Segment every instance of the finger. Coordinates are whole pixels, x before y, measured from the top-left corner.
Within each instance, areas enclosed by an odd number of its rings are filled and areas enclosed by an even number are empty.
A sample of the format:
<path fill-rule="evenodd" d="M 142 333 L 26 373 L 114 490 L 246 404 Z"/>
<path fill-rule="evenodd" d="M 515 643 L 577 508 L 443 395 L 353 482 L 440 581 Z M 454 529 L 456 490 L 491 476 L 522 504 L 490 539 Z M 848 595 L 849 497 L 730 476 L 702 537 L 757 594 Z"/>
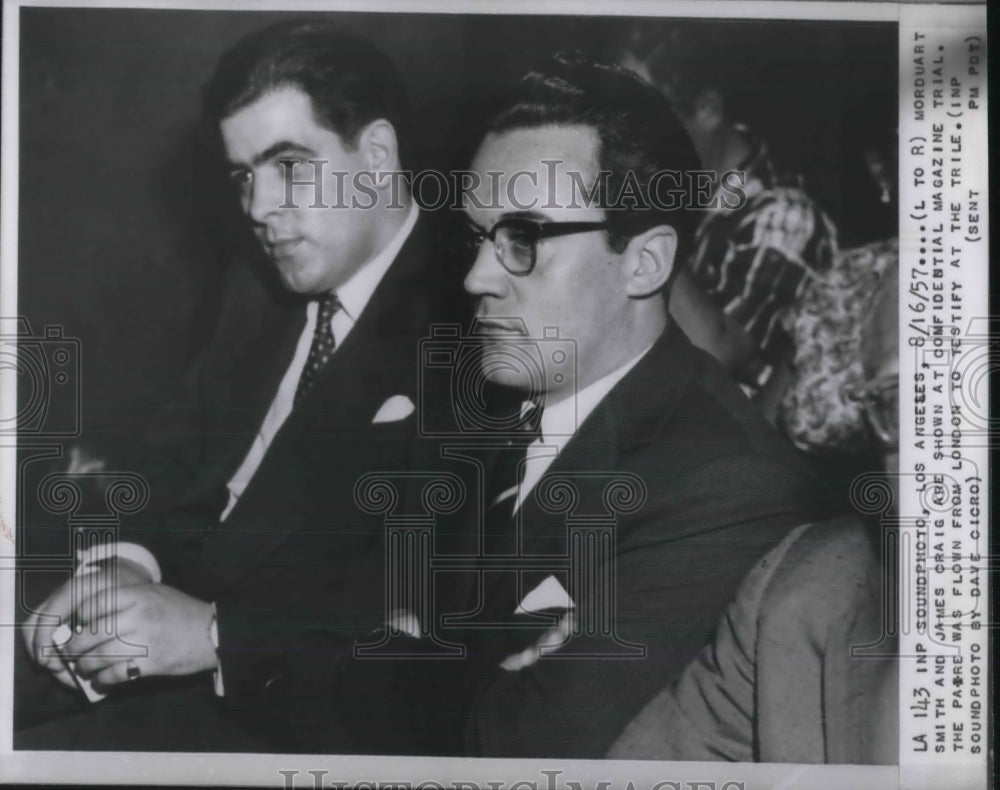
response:
<path fill-rule="evenodd" d="M 39 616 L 33 613 L 21 626 L 26 649 L 33 661 L 43 667 L 56 671 L 60 664 L 59 656 L 54 643 L 55 633 L 58 626 L 50 625 L 41 625 Z M 49 635 L 46 641 L 45 634 Z"/>
<path fill-rule="evenodd" d="M 75 634 L 63 649 L 63 655 L 74 660 L 81 668 L 81 672 L 89 675 L 114 661 L 120 661 L 130 658 L 149 657 L 148 638 L 144 636 L 143 624 L 135 614 L 139 610 L 135 607 L 123 616 L 103 619 L 91 624 L 81 633 Z"/>
<path fill-rule="evenodd" d="M 73 601 L 72 605 L 75 630 L 79 631 L 81 626 L 98 619 L 102 616 L 109 602 L 109 590 L 113 589 L 108 584 L 108 579 L 104 573 L 87 573 L 76 577 L 73 589 Z"/>
<path fill-rule="evenodd" d="M 50 667 L 53 661 L 59 661 L 58 655 L 53 649 L 53 642 L 54 634 L 59 627 L 69 619 L 72 611 L 71 605 L 70 580 L 65 583 L 52 594 L 33 616 L 36 623 L 31 651 L 36 660 L 43 666 Z"/>
<path fill-rule="evenodd" d="M 128 645 L 117 639 L 111 639 L 95 647 L 84 655 L 78 657 L 75 663 L 78 672 L 85 677 L 92 677 L 114 664 L 142 658 L 141 652 L 136 647 Z"/>
<path fill-rule="evenodd" d="M 74 638 L 74 643 L 80 642 L 78 651 L 73 654 L 72 658 L 85 674 L 89 675 L 116 661 L 124 661 L 130 658 L 148 658 L 150 649 L 132 632 L 125 634 L 120 631 L 111 635 L 80 637 Z"/>
<path fill-rule="evenodd" d="M 128 673 L 130 665 L 134 668 L 133 673 L 137 670 L 141 671 L 143 667 L 141 661 L 133 659 L 132 661 L 119 661 L 106 667 L 91 677 L 91 681 L 98 687 L 107 687 L 129 682 L 132 680 L 137 679 L 138 675 L 134 678 L 129 677 Z"/>
<path fill-rule="evenodd" d="M 61 652 L 64 657 L 70 660 L 77 660 L 94 651 L 99 651 L 106 643 L 118 641 L 115 633 L 106 633 L 102 627 L 92 632 L 88 629 L 81 633 L 77 634 L 62 647 Z"/>
<path fill-rule="evenodd" d="M 59 657 L 58 652 L 54 644 L 52 636 L 55 631 L 54 627 L 40 627 L 36 629 L 34 642 L 32 646 L 32 655 L 34 659 L 40 666 L 51 669 L 59 662 Z"/>
<path fill-rule="evenodd" d="M 136 601 L 134 589 L 127 587 L 105 587 L 97 590 L 88 595 L 78 602 L 74 611 L 74 617 L 77 632 L 84 630 L 95 631 L 99 622 L 105 619 L 119 616 L 133 606 Z"/>
<path fill-rule="evenodd" d="M 33 626 L 32 641 L 28 648 L 35 660 L 43 666 L 51 667 L 52 662 L 59 660 L 52 650 L 54 632 L 64 623 L 68 623 L 74 612 L 75 604 L 84 598 L 108 586 L 110 582 L 109 575 L 100 571 L 72 576 L 59 586 L 28 620 Z"/>
<path fill-rule="evenodd" d="M 126 644 L 135 643 L 135 636 L 142 632 L 144 624 L 137 615 L 139 607 L 132 605 L 119 612 L 110 612 L 105 616 L 83 623 L 78 623 L 78 627 L 72 632 L 72 641 L 66 644 L 64 651 L 71 650 L 81 656 L 108 641 L 117 639 Z"/>
<path fill-rule="evenodd" d="M 40 665 L 48 667 L 54 662 L 58 661 L 58 653 L 55 649 L 53 636 L 58 626 L 50 625 L 40 625 L 36 628 L 32 651 L 36 660 Z"/>

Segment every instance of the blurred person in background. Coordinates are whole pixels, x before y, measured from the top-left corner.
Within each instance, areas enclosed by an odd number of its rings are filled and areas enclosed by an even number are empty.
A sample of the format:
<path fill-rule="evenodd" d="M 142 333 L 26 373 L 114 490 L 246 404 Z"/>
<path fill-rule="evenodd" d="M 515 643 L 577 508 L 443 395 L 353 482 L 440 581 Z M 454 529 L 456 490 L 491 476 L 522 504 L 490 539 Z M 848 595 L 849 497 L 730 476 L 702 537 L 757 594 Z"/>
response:
<path fill-rule="evenodd" d="M 711 208 L 704 211 L 692 253 L 680 273 L 670 301 L 670 311 L 694 343 L 714 355 L 771 420 L 790 373 L 793 346 L 784 325 L 794 318 L 802 293 L 810 281 L 829 271 L 837 243 L 836 227 L 798 182 L 789 187 L 779 179 L 765 143 L 730 116 L 725 87 L 731 75 L 715 53 L 724 49 L 724 42 L 712 40 L 711 34 L 671 22 L 651 25 L 648 21 L 629 30 L 614 54 L 621 65 L 636 72 L 667 96 L 684 122 L 706 170 L 713 175 Z M 717 199 L 724 174 L 734 171 L 741 174 L 744 199 L 735 207 Z"/>
<path fill-rule="evenodd" d="M 793 343 L 792 377 L 777 406 L 777 424 L 799 450 L 808 455 L 821 473 L 831 498 L 827 506 L 840 512 L 849 506 L 847 491 L 858 470 L 873 468 L 878 459 L 870 444 L 861 403 L 851 397 L 866 376 L 857 353 L 871 294 L 885 271 L 898 265 L 897 146 L 895 96 L 872 90 L 856 100 L 851 115 L 869 120 L 865 125 L 847 124 L 846 181 L 850 190 L 848 204 L 858 206 L 857 211 L 844 213 L 844 234 L 864 243 L 838 253 L 827 276 L 812 281 L 801 296 L 800 307 L 787 328 Z"/>

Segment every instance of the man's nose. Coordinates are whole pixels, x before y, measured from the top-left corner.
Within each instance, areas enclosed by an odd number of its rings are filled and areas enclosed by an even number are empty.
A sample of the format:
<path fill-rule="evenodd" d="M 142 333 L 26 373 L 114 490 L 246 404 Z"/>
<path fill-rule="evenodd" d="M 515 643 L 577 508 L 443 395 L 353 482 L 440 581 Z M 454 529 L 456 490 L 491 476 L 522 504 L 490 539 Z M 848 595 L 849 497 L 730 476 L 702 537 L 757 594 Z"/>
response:
<path fill-rule="evenodd" d="M 485 238 L 479 248 L 472 266 L 465 278 L 463 284 L 466 291 L 473 296 L 488 296 L 501 297 L 505 295 L 508 287 L 508 274 L 498 260 L 494 244 Z"/>
<path fill-rule="evenodd" d="M 262 176 L 254 179 L 249 188 L 249 193 L 246 197 L 245 204 L 245 211 L 252 221 L 259 224 L 266 222 L 267 218 L 283 208 L 292 208 L 286 204 L 285 191 L 281 179 L 270 178 Z"/>

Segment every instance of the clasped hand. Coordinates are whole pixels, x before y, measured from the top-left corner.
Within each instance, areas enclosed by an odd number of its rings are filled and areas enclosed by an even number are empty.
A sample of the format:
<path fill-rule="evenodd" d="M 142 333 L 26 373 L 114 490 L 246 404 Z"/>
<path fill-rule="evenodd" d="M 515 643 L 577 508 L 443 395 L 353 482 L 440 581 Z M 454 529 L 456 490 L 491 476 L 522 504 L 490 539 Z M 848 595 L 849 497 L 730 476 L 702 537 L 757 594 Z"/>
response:
<path fill-rule="evenodd" d="M 148 582 L 148 575 L 126 561 L 119 560 L 117 579 L 102 570 L 88 575 L 83 586 L 79 577 L 69 580 L 54 593 L 40 609 L 42 615 L 34 614 L 23 624 L 22 633 L 31 656 L 66 685 L 75 685 L 52 641 L 57 624 L 41 624 L 41 616 L 57 616 L 60 622 L 71 622 L 75 627 L 72 637 L 60 647 L 64 657 L 75 663 L 76 671 L 100 687 L 112 686 L 129 680 L 128 667 L 137 667 L 143 676 L 166 675 L 186 675 L 217 668 L 218 661 L 210 633 L 213 615 L 213 606 L 167 585 Z"/>

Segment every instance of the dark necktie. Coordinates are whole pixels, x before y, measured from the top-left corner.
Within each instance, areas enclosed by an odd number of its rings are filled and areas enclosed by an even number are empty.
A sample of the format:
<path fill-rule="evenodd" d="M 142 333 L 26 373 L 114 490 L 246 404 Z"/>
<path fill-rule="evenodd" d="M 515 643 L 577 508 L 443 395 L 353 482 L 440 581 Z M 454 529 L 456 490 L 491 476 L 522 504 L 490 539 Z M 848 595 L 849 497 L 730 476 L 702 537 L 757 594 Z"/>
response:
<path fill-rule="evenodd" d="M 317 300 L 318 306 L 316 324 L 312 341 L 306 363 L 299 380 L 293 404 L 298 405 L 310 388 L 319 372 L 328 361 L 335 349 L 336 344 L 331 325 L 332 318 L 342 306 L 336 294 L 331 292 L 322 296 Z"/>
<path fill-rule="evenodd" d="M 513 510 L 524 476 L 528 448 L 535 439 L 541 438 L 540 429 L 541 407 L 533 406 L 523 415 L 520 429 L 505 445 L 497 450 L 493 465 L 488 471 L 485 483 L 485 511 L 483 521 L 483 552 L 486 557 L 512 557 L 514 569 L 483 570 L 481 581 L 482 585 L 481 618 L 488 624 L 474 631 L 471 640 L 473 651 L 489 663 L 494 665 L 536 641 L 548 626 L 547 622 L 534 617 L 514 614 L 523 593 L 522 577 L 525 571 L 519 567 L 517 558 L 521 552 L 517 532 L 518 516 Z"/>
<path fill-rule="evenodd" d="M 488 473 L 485 485 L 484 542 L 484 553 L 488 555 L 516 555 L 518 551 L 513 513 L 514 506 L 525 471 L 525 461 L 529 444 L 541 437 L 540 426 L 542 407 L 532 403 L 525 411 L 515 434 L 503 447 L 499 448 L 494 464 Z"/>

